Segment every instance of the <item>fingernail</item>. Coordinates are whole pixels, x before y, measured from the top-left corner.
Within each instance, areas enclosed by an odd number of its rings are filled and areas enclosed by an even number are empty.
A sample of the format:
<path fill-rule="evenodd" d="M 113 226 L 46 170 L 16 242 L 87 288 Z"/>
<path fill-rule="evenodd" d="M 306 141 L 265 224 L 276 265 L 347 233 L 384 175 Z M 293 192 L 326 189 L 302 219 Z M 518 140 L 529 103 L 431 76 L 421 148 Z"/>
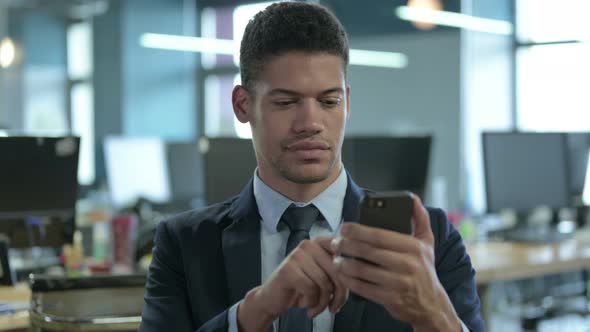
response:
<path fill-rule="evenodd" d="M 331 247 L 333 250 L 337 250 L 339 245 L 342 240 L 342 237 L 338 236 L 331 241 Z"/>

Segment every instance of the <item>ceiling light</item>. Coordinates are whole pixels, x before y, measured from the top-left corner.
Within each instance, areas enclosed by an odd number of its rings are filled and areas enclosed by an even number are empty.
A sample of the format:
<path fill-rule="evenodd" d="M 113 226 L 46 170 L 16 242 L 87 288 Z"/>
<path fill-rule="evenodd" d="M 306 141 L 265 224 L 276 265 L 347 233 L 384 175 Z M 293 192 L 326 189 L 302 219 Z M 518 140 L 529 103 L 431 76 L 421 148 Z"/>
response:
<path fill-rule="evenodd" d="M 206 53 L 232 55 L 239 54 L 239 42 L 231 40 L 187 36 L 147 33 L 140 36 L 140 45 L 147 48 Z M 350 49 L 350 65 L 357 65 L 392 68 L 403 68 L 407 66 L 408 62 L 407 56 L 401 53 L 394 52 L 374 51 L 366 50 Z"/>
<path fill-rule="evenodd" d="M 11 38 L 6 37 L 0 41 L 0 68 L 7 68 L 12 65 L 15 61 L 16 57 L 16 48 L 14 43 Z"/>
<path fill-rule="evenodd" d="M 513 32 L 513 26 L 510 22 L 498 20 L 488 19 L 473 16 L 452 12 L 436 10 L 425 8 L 417 8 L 405 6 L 400 6 L 395 9 L 395 13 L 400 19 L 415 22 L 423 22 L 446 26 L 461 28 L 470 30 L 497 34 L 506 35 L 511 35 Z"/>
<path fill-rule="evenodd" d="M 435 10 L 439 11 L 444 9 L 440 0 L 408 0 L 408 7 L 413 8 L 418 8 Z M 424 30 L 432 30 L 437 25 L 431 22 L 417 21 L 412 21 L 412 24 L 419 29 Z"/>

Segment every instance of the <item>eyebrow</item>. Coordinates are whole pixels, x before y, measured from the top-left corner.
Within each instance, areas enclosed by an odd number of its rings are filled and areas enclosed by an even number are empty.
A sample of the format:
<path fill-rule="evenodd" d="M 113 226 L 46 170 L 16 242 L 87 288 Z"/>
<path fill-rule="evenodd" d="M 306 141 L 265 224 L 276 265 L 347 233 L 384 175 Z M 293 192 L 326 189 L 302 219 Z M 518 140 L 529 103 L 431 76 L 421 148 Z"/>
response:
<path fill-rule="evenodd" d="M 302 94 L 301 93 L 291 90 L 278 88 L 270 91 L 267 95 L 271 96 L 281 94 L 293 96 L 299 96 Z M 327 89 L 320 93 L 320 95 L 325 95 L 333 93 L 339 93 L 343 94 L 344 92 L 343 88 L 338 87 L 334 87 L 334 88 Z"/>

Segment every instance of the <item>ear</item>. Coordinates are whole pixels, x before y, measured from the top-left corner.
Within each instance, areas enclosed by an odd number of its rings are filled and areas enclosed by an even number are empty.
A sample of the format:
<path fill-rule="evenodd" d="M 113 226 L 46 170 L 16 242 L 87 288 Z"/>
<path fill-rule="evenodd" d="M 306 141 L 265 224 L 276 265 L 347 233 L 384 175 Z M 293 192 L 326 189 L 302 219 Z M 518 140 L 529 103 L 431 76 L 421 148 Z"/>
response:
<path fill-rule="evenodd" d="M 252 104 L 250 93 L 241 85 L 236 85 L 232 92 L 232 104 L 234 113 L 237 119 L 242 123 L 246 123 L 250 121 L 250 112 Z"/>
<path fill-rule="evenodd" d="M 350 86 L 347 85 L 346 88 L 346 98 L 347 112 L 346 119 L 349 120 L 351 108 L 350 99 Z"/>

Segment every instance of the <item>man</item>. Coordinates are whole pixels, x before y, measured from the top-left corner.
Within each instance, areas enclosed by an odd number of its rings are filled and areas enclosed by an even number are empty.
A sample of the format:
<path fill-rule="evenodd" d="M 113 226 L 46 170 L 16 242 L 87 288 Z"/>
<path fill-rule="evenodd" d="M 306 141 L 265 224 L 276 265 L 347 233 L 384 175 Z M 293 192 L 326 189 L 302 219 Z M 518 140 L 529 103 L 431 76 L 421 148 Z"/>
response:
<path fill-rule="evenodd" d="M 363 192 L 344 171 L 340 156 L 345 126 L 350 113 L 350 89 L 345 82 L 348 62 L 348 41 L 342 26 L 334 16 L 321 6 L 297 2 L 285 2 L 272 5 L 256 15 L 246 28 L 240 51 L 241 85 L 235 87 L 232 95 L 233 109 L 238 120 L 251 126 L 258 167 L 253 179 L 239 195 L 225 202 L 180 215 L 158 226 L 147 284 L 141 331 L 278 331 L 282 332 L 377 331 L 483 331 L 472 267 L 460 237 L 440 210 L 427 209 L 415 198 L 414 235 L 410 236 L 354 223 Z M 348 298 L 349 290 L 361 296 L 366 300 Z M 342 257 L 364 258 L 359 260 Z"/>

